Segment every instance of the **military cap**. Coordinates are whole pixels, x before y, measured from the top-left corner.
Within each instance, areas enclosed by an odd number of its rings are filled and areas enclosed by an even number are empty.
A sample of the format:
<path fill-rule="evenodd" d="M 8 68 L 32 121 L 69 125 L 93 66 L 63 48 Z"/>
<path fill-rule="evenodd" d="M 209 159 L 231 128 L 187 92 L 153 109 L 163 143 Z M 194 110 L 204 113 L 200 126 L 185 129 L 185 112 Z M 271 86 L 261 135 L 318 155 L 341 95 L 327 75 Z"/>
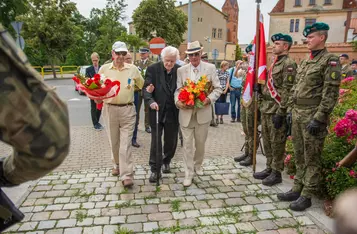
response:
<path fill-rule="evenodd" d="M 141 48 L 139 49 L 139 53 L 149 53 L 149 49 L 145 47 L 143 48 Z"/>
<path fill-rule="evenodd" d="M 309 34 L 319 31 L 328 31 L 330 29 L 329 25 L 326 24 L 322 22 L 319 22 L 315 23 L 311 25 L 305 27 L 303 32 L 303 36 L 307 37 Z"/>
<path fill-rule="evenodd" d="M 342 54 L 338 57 L 343 57 L 347 59 L 349 59 L 349 58 L 348 54 Z"/>
<path fill-rule="evenodd" d="M 352 60 L 351 64 L 357 64 L 357 60 Z"/>
<path fill-rule="evenodd" d="M 273 42 L 278 41 L 285 41 L 291 43 L 292 43 L 292 37 L 290 35 L 279 33 L 272 35 L 271 39 Z"/>
<path fill-rule="evenodd" d="M 252 50 L 253 45 L 251 44 L 250 44 L 246 47 L 245 51 L 246 53 L 250 53 Z"/>

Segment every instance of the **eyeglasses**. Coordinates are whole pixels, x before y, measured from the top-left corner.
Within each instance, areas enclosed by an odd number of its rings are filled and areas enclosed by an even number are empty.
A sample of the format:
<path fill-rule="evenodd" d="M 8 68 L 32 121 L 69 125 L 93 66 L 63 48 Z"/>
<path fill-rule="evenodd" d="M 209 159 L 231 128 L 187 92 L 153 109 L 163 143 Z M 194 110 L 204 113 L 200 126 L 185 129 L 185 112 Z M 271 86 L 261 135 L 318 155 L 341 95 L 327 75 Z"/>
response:
<path fill-rule="evenodd" d="M 198 57 L 200 56 L 200 54 L 198 51 L 197 53 L 189 54 L 187 55 L 190 57 L 195 57 L 193 56 Z"/>
<path fill-rule="evenodd" d="M 115 54 L 119 56 L 120 55 L 124 56 L 128 54 L 127 53 L 126 51 L 121 51 L 119 52 L 115 52 Z"/>

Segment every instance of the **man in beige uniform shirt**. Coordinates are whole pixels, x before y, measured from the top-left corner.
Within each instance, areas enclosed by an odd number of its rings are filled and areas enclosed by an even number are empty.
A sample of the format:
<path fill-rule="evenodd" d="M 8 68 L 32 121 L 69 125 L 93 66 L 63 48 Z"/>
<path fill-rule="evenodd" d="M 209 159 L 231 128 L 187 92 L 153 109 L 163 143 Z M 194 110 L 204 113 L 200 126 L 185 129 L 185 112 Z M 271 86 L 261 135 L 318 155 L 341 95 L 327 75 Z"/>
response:
<path fill-rule="evenodd" d="M 134 104 L 134 91 L 135 87 L 142 89 L 144 81 L 137 67 L 131 64 L 124 63 L 124 58 L 128 51 L 125 43 L 118 41 L 112 45 L 112 52 L 113 62 L 103 65 L 99 71 L 99 73 L 104 75 L 106 79 L 117 80 L 121 83 L 119 94 L 113 98 L 104 100 L 103 114 L 112 154 L 112 159 L 114 166 L 112 170 L 112 175 L 119 175 L 125 188 L 133 185 L 133 170 L 134 168 L 132 154 L 132 146 L 131 142 L 135 125 L 136 116 L 136 112 Z"/>

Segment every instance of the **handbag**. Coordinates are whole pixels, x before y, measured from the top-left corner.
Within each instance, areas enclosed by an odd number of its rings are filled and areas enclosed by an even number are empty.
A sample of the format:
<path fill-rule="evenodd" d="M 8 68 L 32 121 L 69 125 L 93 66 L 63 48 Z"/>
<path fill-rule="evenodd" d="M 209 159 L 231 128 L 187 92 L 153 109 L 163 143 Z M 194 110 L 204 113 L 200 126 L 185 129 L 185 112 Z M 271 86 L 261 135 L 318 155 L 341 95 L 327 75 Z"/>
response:
<path fill-rule="evenodd" d="M 220 103 L 216 102 L 215 105 L 215 114 L 218 115 L 228 115 L 229 111 L 229 109 L 230 103 L 224 102 L 226 103 Z"/>

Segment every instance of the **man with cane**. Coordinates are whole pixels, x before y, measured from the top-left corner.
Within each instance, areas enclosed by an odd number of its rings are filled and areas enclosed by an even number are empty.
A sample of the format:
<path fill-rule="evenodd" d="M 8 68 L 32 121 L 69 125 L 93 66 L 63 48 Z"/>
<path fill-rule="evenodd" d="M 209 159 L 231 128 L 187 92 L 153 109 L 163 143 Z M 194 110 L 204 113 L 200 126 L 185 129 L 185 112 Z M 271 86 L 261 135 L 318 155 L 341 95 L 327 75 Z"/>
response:
<path fill-rule="evenodd" d="M 163 49 L 161 53 L 162 61 L 149 66 L 146 71 L 145 78 L 145 82 L 143 90 L 145 103 L 150 106 L 149 115 L 151 131 L 151 144 L 149 165 L 150 165 L 152 174 L 148 180 L 152 183 L 158 183 L 161 176 L 161 166 L 163 165 L 162 173 L 170 173 L 170 163 L 175 153 L 177 145 L 179 124 L 178 121 L 178 113 L 179 111 L 176 107 L 174 100 L 174 95 L 177 84 L 177 70 L 180 66 L 176 64 L 176 61 L 179 57 L 179 52 L 175 47 L 169 46 Z M 164 146 L 162 146 L 162 134 L 164 131 Z"/>

